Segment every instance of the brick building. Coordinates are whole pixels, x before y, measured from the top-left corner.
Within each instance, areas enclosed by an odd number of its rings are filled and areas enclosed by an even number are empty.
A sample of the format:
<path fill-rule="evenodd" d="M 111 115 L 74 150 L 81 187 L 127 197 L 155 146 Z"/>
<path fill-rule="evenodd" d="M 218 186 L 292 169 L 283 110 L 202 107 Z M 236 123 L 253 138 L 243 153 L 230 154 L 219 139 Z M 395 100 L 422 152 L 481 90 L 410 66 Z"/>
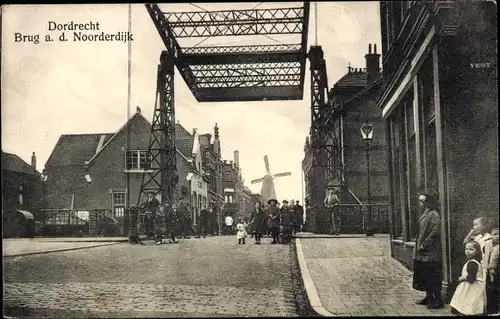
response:
<path fill-rule="evenodd" d="M 223 163 L 221 159 L 221 148 L 219 132 L 219 129 L 216 123 L 214 130 L 214 138 L 212 143 L 212 135 L 208 133 L 200 135 L 200 141 L 203 158 L 203 165 L 206 173 L 207 173 L 209 177 L 208 202 L 220 209 L 224 203 L 223 180 Z"/>
<path fill-rule="evenodd" d="M 382 1 L 380 5 L 382 40 L 384 91 L 378 103 L 385 121 L 389 151 L 389 166 L 391 195 L 390 202 L 393 207 L 392 252 L 394 257 L 411 268 L 411 255 L 417 230 L 419 211 L 416 192 L 421 188 L 438 190 L 440 199 L 442 224 L 441 235 L 443 263 L 444 287 L 447 292 L 452 292 L 464 262 L 462 241 L 470 229 L 474 218 L 481 215 L 492 215 L 498 217 L 499 202 L 498 191 L 498 121 L 497 54 L 497 13 L 496 2 L 486 1 L 445 1 L 429 2 L 407 1 Z"/>
<path fill-rule="evenodd" d="M 234 153 L 234 160 L 223 160 L 223 174 L 224 178 L 223 183 L 224 200 L 223 215 L 229 215 L 234 216 L 239 212 L 240 212 L 243 206 L 243 197 L 244 199 L 243 191 L 244 187 L 242 178 L 241 174 L 241 170 L 239 166 L 239 151 L 235 150 Z"/>
<path fill-rule="evenodd" d="M 4 215 L 19 210 L 27 211 L 33 214 L 36 220 L 41 219 L 41 210 L 43 206 L 44 191 L 44 187 L 41 174 L 36 169 L 36 157 L 34 152 L 31 159 L 31 165 L 24 161 L 15 154 L 7 153 L 2 151 L 1 158 L 2 180 L 2 214 Z M 4 232 L 8 230 L 4 229 Z"/>
<path fill-rule="evenodd" d="M 367 204 L 368 200 L 366 147 L 359 131 L 364 120 L 369 120 L 373 126 L 374 132 L 373 139 L 370 145 L 370 186 L 371 194 L 370 198 L 372 204 L 387 204 L 388 198 L 387 158 L 384 122 L 381 118 L 382 113 L 376 103 L 382 91 L 382 81 L 380 71 L 380 55 L 376 51 L 376 44 L 372 47 L 370 43 L 366 56 L 366 68 L 354 68 L 349 65 L 348 72 L 335 83 L 329 92 L 329 99 L 332 115 L 327 125 L 329 129 L 333 130 L 333 140 L 327 139 L 327 145 L 333 145 L 336 149 L 332 163 L 335 170 L 334 178 L 333 183 L 338 186 L 340 193 L 340 200 L 342 204 Z M 304 147 L 305 155 L 302 165 L 305 179 L 305 199 L 312 205 L 321 205 L 327 193 L 327 189 L 317 189 L 317 185 L 312 185 L 312 170 L 313 154 L 308 136 Z M 309 217 L 311 223 L 326 224 L 322 217 L 315 218 L 312 211 Z M 313 192 L 320 192 L 318 202 L 314 203 Z"/>
<path fill-rule="evenodd" d="M 137 113 L 121 128 L 115 133 L 61 135 L 45 166 L 45 171 L 47 175 L 45 208 L 52 209 L 73 209 L 77 211 L 86 211 L 95 209 L 108 210 L 110 215 L 119 219 L 123 217 L 124 211 L 127 206 L 137 203 L 142 177 L 149 167 L 147 152 L 151 128 L 151 124 L 141 114 L 139 108 Z M 201 164 L 201 152 L 199 143 L 194 143 L 197 133 L 191 134 L 178 123 L 176 125 L 177 167 L 179 178 L 178 191 L 180 196 L 188 199 L 192 207 L 198 208 L 206 202 L 207 194 L 207 183 L 204 179 Z M 192 220 L 197 220 L 195 215 Z"/>

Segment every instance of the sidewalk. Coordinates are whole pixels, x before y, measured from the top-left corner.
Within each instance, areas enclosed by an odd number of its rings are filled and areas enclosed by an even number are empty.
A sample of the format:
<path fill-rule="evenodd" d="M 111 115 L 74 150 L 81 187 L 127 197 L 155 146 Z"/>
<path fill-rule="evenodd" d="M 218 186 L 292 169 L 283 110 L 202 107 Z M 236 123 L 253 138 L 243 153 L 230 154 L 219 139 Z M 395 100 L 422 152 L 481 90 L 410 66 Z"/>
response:
<path fill-rule="evenodd" d="M 373 237 L 355 236 L 331 236 L 336 239 L 303 235 L 296 239 L 297 254 L 304 283 L 311 306 L 319 315 L 328 316 L 440 316 L 451 315 L 449 305 L 443 309 L 429 310 L 424 306 L 415 304 L 416 300 L 423 298 L 424 293 L 412 290 L 412 273 L 397 261 L 390 256 L 390 247 L 389 236 L 379 235 Z"/>
<path fill-rule="evenodd" d="M 72 250 L 96 247 L 112 245 L 128 241 L 127 237 L 68 237 L 64 238 L 35 238 L 31 239 L 27 238 L 21 238 L 3 239 L 2 245 L 3 247 L 3 257 L 12 257 L 29 255 Z"/>

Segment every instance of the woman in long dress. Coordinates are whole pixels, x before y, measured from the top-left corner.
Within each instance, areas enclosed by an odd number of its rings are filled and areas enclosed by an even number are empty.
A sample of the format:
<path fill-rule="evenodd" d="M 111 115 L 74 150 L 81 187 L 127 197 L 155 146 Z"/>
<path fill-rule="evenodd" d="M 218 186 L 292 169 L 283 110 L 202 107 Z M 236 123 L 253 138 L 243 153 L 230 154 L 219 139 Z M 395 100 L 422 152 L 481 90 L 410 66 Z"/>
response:
<path fill-rule="evenodd" d="M 255 203 L 255 207 L 251 214 L 251 222 L 250 222 L 255 238 L 255 244 L 260 244 L 261 242 L 262 235 L 266 232 L 267 224 L 267 219 L 266 212 L 261 208 L 261 204 L 262 203 L 259 202 Z"/>

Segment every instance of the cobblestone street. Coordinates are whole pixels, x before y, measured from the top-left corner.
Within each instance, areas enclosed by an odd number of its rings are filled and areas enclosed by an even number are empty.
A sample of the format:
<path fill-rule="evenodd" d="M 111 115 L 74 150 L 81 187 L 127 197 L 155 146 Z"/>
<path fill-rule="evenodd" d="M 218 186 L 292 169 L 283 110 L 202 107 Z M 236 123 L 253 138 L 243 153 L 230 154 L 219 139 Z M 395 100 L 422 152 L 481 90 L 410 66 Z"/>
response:
<path fill-rule="evenodd" d="M 4 314 L 12 316 L 21 315 L 53 317 L 148 317 L 173 316 L 177 317 L 192 316 L 296 316 L 290 269 L 290 246 L 268 244 L 269 239 L 264 240 L 262 245 L 254 245 L 251 241 L 245 245 L 238 245 L 234 236 L 181 240 L 179 244 L 173 244 L 157 246 L 152 243 L 145 246 L 122 243 L 114 245 L 36 255 L 4 258 Z"/>

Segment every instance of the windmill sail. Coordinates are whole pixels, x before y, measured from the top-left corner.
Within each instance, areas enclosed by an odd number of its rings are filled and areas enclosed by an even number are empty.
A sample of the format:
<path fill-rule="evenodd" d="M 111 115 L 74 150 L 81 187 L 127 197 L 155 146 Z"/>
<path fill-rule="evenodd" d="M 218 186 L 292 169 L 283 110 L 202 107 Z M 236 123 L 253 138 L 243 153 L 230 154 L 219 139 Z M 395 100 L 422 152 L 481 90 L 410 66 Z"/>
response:
<path fill-rule="evenodd" d="M 275 189 L 274 183 L 274 179 L 280 177 L 291 176 L 291 172 L 287 172 L 275 174 L 271 174 L 269 162 L 267 154 L 264 157 L 264 162 L 266 171 L 266 175 L 260 178 L 252 180 L 251 184 L 254 184 L 262 182 L 262 186 L 260 194 L 266 202 L 270 199 L 277 199 Z"/>

